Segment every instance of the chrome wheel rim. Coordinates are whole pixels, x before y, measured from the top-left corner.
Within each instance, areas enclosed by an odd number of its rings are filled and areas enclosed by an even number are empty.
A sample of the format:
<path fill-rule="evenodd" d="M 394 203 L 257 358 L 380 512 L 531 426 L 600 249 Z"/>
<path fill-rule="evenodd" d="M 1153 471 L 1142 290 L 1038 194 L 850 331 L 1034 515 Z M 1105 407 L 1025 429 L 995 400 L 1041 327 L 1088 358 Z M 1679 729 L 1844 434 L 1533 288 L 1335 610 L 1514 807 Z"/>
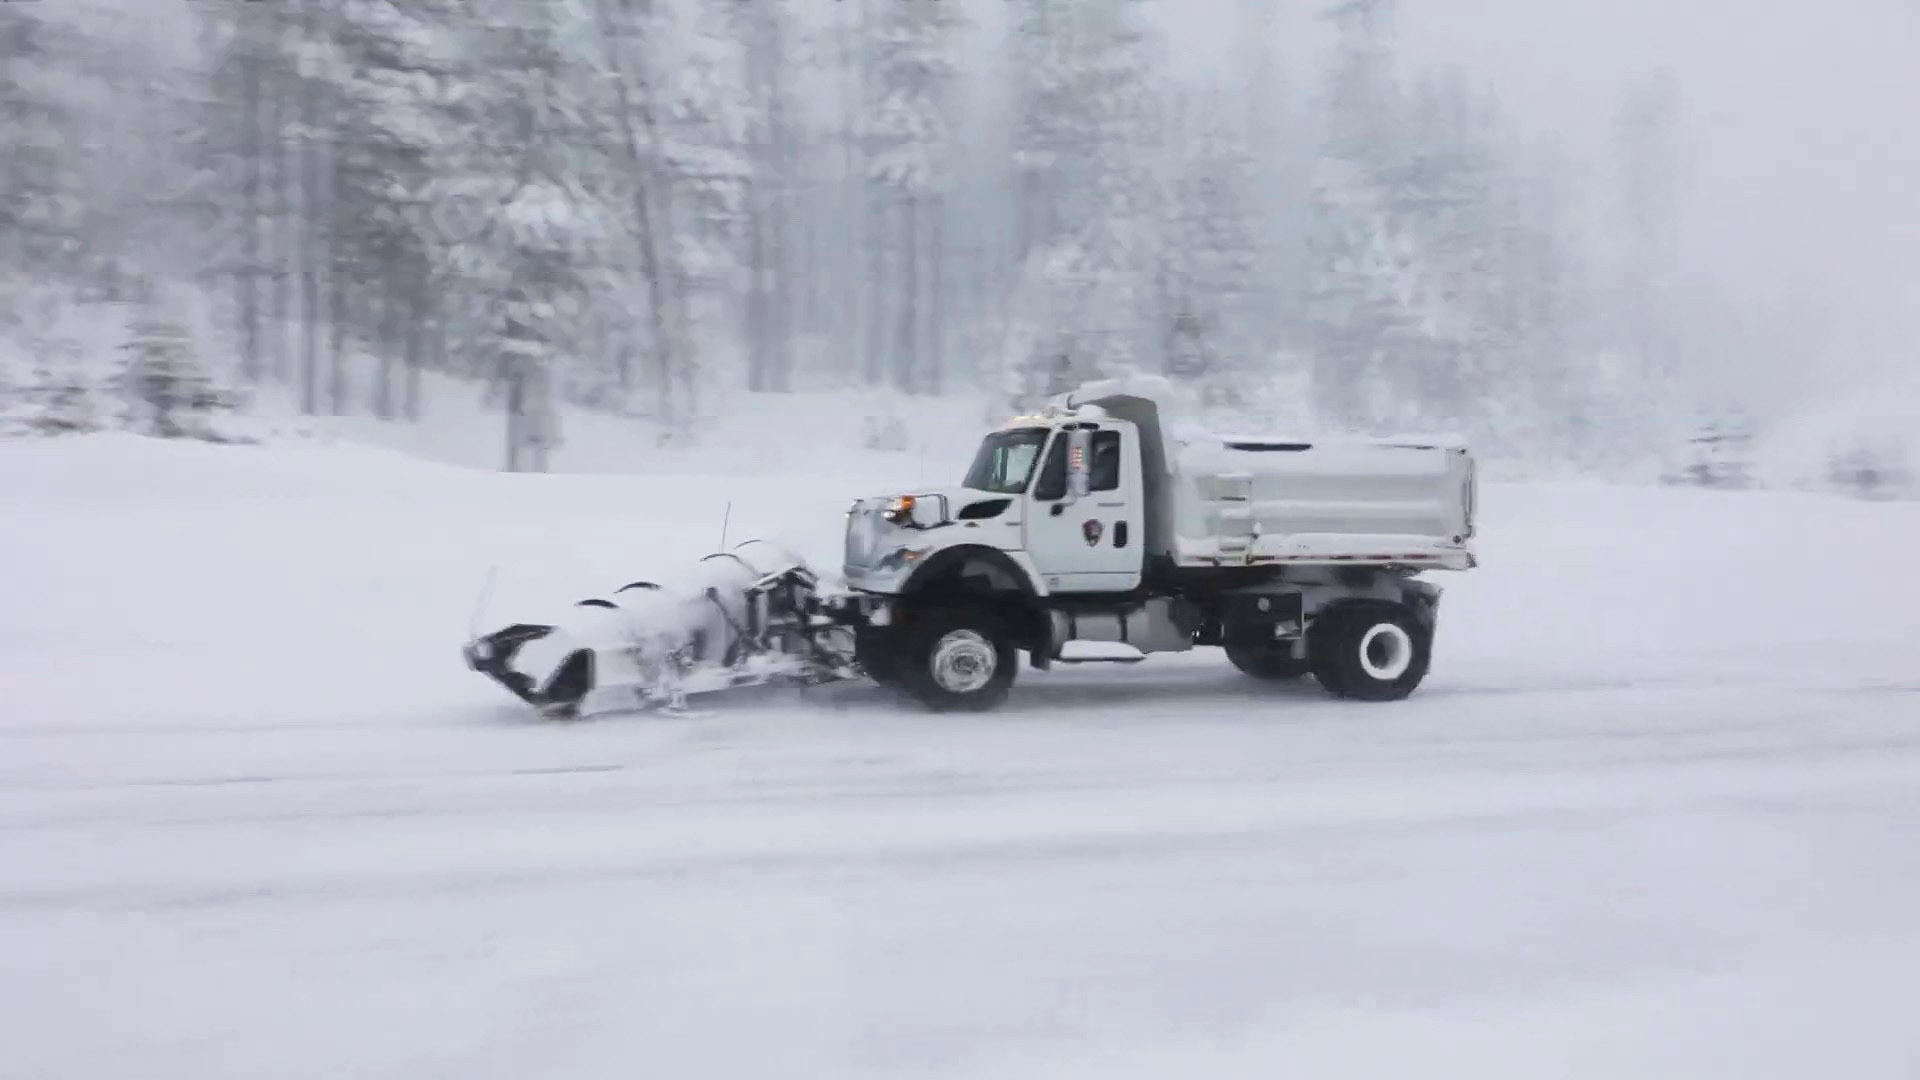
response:
<path fill-rule="evenodd" d="M 998 662 L 997 654 L 991 643 L 981 634 L 972 630 L 955 630 L 942 637 L 933 651 L 931 666 L 934 682 L 944 691 L 959 694 L 976 692 L 984 688 L 992 681 Z"/>
<path fill-rule="evenodd" d="M 1390 683 L 1404 676 L 1413 663 L 1414 648 L 1411 636 L 1401 627 L 1393 623 L 1380 623 L 1373 626 L 1363 635 L 1359 644 L 1360 665 L 1369 677 Z"/>

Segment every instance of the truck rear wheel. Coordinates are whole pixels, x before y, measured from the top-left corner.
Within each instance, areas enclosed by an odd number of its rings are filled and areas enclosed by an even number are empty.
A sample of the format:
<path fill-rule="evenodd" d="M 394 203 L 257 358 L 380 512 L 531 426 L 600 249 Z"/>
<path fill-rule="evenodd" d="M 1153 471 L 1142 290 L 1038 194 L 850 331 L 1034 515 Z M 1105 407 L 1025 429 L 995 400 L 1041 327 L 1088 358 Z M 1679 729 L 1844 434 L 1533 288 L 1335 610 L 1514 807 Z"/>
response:
<path fill-rule="evenodd" d="M 932 609 L 915 617 L 905 629 L 899 653 L 895 656 L 900 685 L 934 711 L 986 711 L 997 707 L 1006 697 L 1017 673 L 1018 655 L 1004 624 L 989 611 L 975 605 Z"/>
<path fill-rule="evenodd" d="M 1333 609 L 1317 618 L 1310 634 L 1309 651 L 1313 673 L 1329 692 L 1341 698 L 1373 702 L 1397 701 L 1408 697 L 1424 679 L 1431 661 L 1431 635 L 1410 610 L 1399 604 L 1371 603 Z"/>
<path fill-rule="evenodd" d="M 1275 641 L 1228 643 L 1225 648 L 1228 659 L 1240 671 L 1254 678 L 1267 681 L 1282 681 L 1298 679 L 1310 673 L 1311 668 L 1309 659 L 1294 657 L 1291 641 Z"/>

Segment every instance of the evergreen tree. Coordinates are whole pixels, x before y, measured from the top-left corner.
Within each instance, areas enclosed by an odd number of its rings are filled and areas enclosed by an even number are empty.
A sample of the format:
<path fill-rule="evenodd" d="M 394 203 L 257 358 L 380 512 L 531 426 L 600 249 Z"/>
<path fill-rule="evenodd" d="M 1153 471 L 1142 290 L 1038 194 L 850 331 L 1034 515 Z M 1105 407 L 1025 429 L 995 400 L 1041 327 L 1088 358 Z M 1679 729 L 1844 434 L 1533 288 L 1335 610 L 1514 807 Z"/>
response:
<path fill-rule="evenodd" d="M 1260 256 L 1252 206 L 1258 181 L 1252 151 L 1233 121 L 1226 94 L 1214 92 L 1183 104 L 1181 120 L 1172 129 L 1183 133 L 1165 206 L 1168 216 L 1158 245 L 1160 306 L 1166 326 L 1165 372 L 1193 386 L 1208 404 L 1226 405 L 1243 396 L 1246 381 L 1261 377 L 1256 304 Z"/>
<path fill-rule="evenodd" d="M 54 5 L 10 5 L 0 20 L 0 114 L 8 118 L 0 130 L 0 270 L 29 271 L 36 275 L 77 276 L 82 262 L 83 239 L 80 233 L 85 195 L 77 183 L 82 174 L 73 136 L 85 116 L 68 88 L 84 46 L 74 26 L 62 20 Z"/>
<path fill-rule="evenodd" d="M 938 390 L 941 380 L 939 341 L 944 328 L 929 316 L 937 311 L 938 293 L 925 270 L 944 256 L 937 246 L 928 250 L 942 214 L 948 177 L 953 170 L 955 50 L 962 19 L 956 6 L 946 4 L 891 5 L 882 10 L 873 37 L 873 97 L 866 137 L 869 182 L 877 188 L 884 213 L 876 223 L 878 235 L 871 240 L 891 248 L 894 290 L 880 294 L 882 312 L 891 312 L 895 319 L 887 350 L 893 386 L 906 391 Z"/>
<path fill-rule="evenodd" d="M 1634 360 L 1634 375 L 1645 386 L 1650 406 L 1664 397 L 1679 369 L 1676 299 L 1678 264 L 1678 205 L 1681 177 L 1680 120 L 1681 100 L 1676 82 L 1667 75 L 1633 88 L 1615 120 L 1613 151 L 1616 168 L 1613 215 L 1615 285 L 1613 340 Z"/>
<path fill-rule="evenodd" d="M 131 325 L 131 339 L 122 347 L 125 357 L 120 380 L 127 408 L 126 423 L 133 430 L 163 438 L 219 439 L 210 424 L 213 414 L 231 407 L 231 397 L 219 391 L 197 356 L 189 332 L 179 321 L 156 315 L 146 315 Z"/>
<path fill-rule="evenodd" d="M 1025 213 L 1023 278 L 1015 288 L 1031 295 L 1015 318 L 1007 359 L 1019 369 L 1007 382 L 1023 398 L 1050 391 L 1063 382 L 1080 382 L 1158 364 L 1165 324 L 1156 319 L 1158 220 L 1153 166 L 1164 144 L 1154 80 L 1156 46 L 1139 0 L 1073 7 L 1037 0 L 1023 25 L 1027 33 L 1048 35 L 1038 47 L 1044 68 L 1022 90 L 1019 162 L 1030 207 Z"/>
<path fill-rule="evenodd" d="M 1318 105 L 1324 131 L 1313 183 L 1307 314 L 1314 355 L 1312 378 L 1317 411 L 1334 424 L 1362 426 L 1384 411 L 1388 374 L 1403 365 L 1403 347 L 1418 323 L 1412 308 L 1416 252 L 1396 183 L 1402 161 L 1401 104 L 1393 56 L 1393 0 L 1344 0 L 1321 14 L 1337 26 L 1338 43 Z"/>

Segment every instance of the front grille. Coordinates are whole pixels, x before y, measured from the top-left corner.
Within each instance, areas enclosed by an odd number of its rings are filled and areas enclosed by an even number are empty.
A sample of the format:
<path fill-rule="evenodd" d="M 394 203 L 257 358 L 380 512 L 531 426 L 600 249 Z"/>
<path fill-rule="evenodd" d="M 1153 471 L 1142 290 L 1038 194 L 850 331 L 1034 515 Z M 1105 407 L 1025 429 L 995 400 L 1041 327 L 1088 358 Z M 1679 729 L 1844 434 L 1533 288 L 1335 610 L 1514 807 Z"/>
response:
<path fill-rule="evenodd" d="M 879 519 L 877 509 L 857 502 L 848 514 L 844 562 L 847 567 L 865 567 L 873 561 L 877 539 Z"/>

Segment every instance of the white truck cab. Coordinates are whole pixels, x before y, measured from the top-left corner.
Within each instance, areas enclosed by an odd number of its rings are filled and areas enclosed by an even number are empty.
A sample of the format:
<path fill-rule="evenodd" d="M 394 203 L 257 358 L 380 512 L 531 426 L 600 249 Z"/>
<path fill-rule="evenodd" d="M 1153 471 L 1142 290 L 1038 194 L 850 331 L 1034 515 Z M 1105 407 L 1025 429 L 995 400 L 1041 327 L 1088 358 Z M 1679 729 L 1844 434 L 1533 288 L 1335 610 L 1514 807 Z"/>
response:
<path fill-rule="evenodd" d="M 1026 551 L 1046 593 L 1126 592 L 1140 585 L 1143 567 L 1144 500 L 1137 430 L 1129 423 L 1090 408 L 1051 417 L 1022 418 L 985 437 L 962 489 L 1011 499 L 998 533 L 988 530 L 1000 542 Z"/>

